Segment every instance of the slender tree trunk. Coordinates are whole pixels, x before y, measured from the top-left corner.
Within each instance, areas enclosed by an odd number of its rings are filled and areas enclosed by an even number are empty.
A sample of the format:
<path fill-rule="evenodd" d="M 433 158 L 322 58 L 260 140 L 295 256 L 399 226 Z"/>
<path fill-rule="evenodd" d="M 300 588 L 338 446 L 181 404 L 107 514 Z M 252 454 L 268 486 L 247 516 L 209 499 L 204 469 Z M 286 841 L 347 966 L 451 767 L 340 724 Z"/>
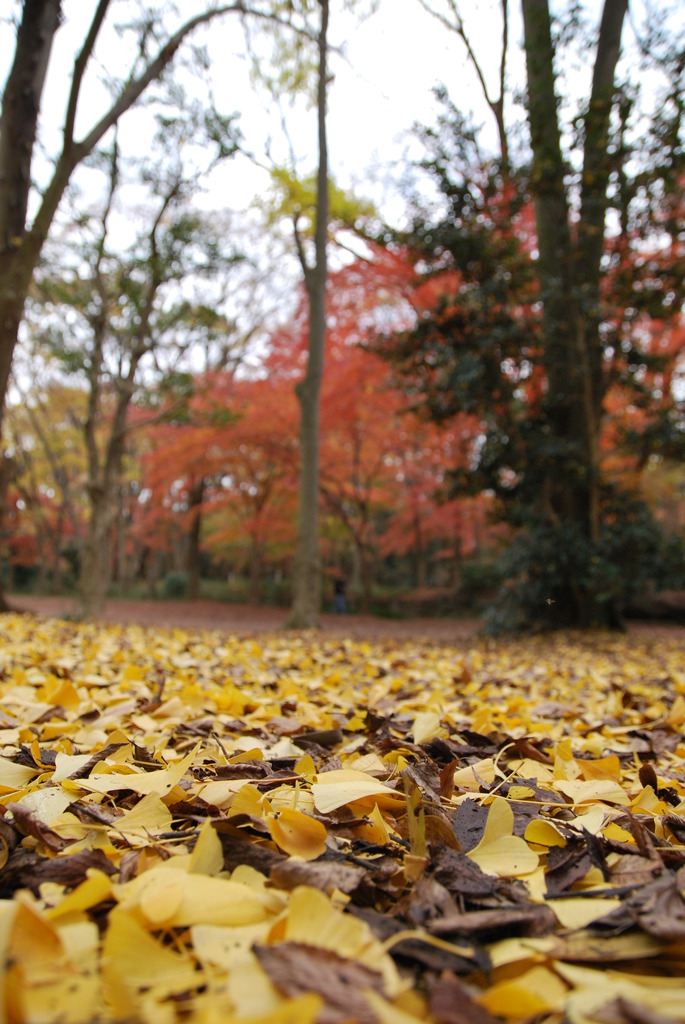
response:
<path fill-rule="evenodd" d="M 372 564 L 369 546 L 361 540 L 360 545 L 360 556 L 362 580 L 362 589 L 361 600 L 362 598 L 361 610 L 366 613 L 370 612 L 372 601 L 372 585 L 373 581 Z"/>
<path fill-rule="evenodd" d="M 258 605 L 260 602 L 260 583 L 262 567 L 261 546 L 260 542 L 257 536 L 253 536 L 251 540 L 249 562 L 249 581 L 248 600 L 250 604 Z"/>
<path fill-rule="evenodd" d="M 309 333 L 307 366 L 305 376 L 296 389 L 301 414 L 300 431 L 300 493 L 297 536 L 293 575 L 293 603 L 287 624 L 292 628 L 310 628 L 318 625 L 321 605 L 321 579 L 319 521 L 319 403 L 323 372 L 326 323 L 325 299 L 327 275 L 328 189 L 328 168 L 326 122 L 328 0 L 319 0 L 321 11 L 317 102 L 319 163 L 317 177 L 317 201 L 315 235 L 315 263 L 312 268 L 307 264 L 301 243 L 298 244 L 309 302 Z"/>
<path fill-rule="evenodd" d="M 50 575 L 50 590 L 52 594 L 58 594 L 61 586 L 61 556 L 64 526 L 64 510 L 62 506 L 59 513 L 58 520 L 53 542 L 52 559 L 52 565 Z"/>
<path fill-rule="evenodd" d="M 201 557 L 200 544 L 202 519 L 201 514 L 201 508 L 204 495 L 205 483 L 204 477 L 194 482 L 189 491 L 189 505 L 192 516 L 188 540 L 187 566 L 188 582 L 188 589 L 187 593 L 190 600 L 197 600 L 200 595 Z"/>
<path fill-rule="evenodd" d="M 538 269 L 543 307 L 543 331 L 548 389 L 546 407 L 555 455 L 549 466 L 543 494 L 543 514 L 554 529 L 578 525 L 589 551 L 599 543 L 601 520 L 601 484 L 599 439 L 601 426 L 603 390 L 599 325 L 599 287 L 608 176 L 606 148 L 621 30 L 628 0 L 607 0 L 601 25 L 590 106 L 585 122 L 584 176 L 578 242 L 572 240 L 555 91 L 554 57 L 548 0 L 522 0 L 528 91 L 528 108 L 533 159 L 533 185 L 539 254 Z M 566 591 L 557 598 L 560 614 L 577 625 L 603 624 L 608 610 L 602 609 L 594 589 L 570 577 Z"/>
<path fill-rule="evenodd" d="M 126 552 L 126 523 L 127 519 L 125 507 L 125 495 L 124 488 L 119 488 L 116 515 L 116 534 L 115 549 L 116 553 L 115 564 L 115 576 L 123 594 L 128 590 L 128 568 Z"/>
<path fill-rule="evenodd" d="M 79 589 L 81 612 L 82 616 L 87 619 L 97 618 L 103 611 L 111 576 L 111 556 L 112 496 L 107 494 L 102 490 L 95 492 L 91 489 L 91 504 L 89 521 L 81 555 L 81 571 Z"/>
<path fill-rule="evenodd" d="M 422 533 L 422 523 L 418 510 L 415 515 L 414 524 L 414 540 L 415 562 L 415 587 L 422 588 L 426 586 L 427 575 L 426 556 Z"/>
<path fill-rule="evenodd" d="M 354 534 L 351 534 L 352 543 L 351 552 L 351 568 L 348 592 L 358 597 L 362 594 L 363 586 L 363 574 L 362 563 L 363 561 L 359 545 Z"/>

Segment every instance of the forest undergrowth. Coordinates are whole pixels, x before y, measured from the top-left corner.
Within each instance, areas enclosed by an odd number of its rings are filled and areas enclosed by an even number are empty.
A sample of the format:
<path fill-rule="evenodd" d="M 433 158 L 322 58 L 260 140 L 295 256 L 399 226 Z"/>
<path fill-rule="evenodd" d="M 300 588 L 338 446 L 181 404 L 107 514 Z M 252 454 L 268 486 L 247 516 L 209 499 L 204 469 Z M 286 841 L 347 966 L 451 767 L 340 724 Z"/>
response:
<path fill-rule="evenodd" d="M 224 632 L 78 623 L 16 614 L 0 620 L 0 1020 L 18 1024 L 82 1024 L 86 1022 L 319 1024 L 490 1024 L 497 1020 L 613 1024 L 658 1024 L 685 1020 L 685 653 L 679 637 L 563 634 L 504 640 L 466 639 L 454 645 L 281 632 L 240 638 Z"/>

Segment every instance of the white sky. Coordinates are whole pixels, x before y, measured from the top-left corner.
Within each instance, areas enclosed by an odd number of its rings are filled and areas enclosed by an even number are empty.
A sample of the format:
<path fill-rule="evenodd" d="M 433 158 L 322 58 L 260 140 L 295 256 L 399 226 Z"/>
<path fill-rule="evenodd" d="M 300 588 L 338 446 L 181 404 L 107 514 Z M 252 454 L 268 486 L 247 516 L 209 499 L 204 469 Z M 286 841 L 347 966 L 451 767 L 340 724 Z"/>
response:
<path fill-rule="evenodd" d="M 422 9 L 417 0 L 380 0 L 378 12 L 360 22 L 356 17 L 332 10 L 329 36 L 334 45 L 342 43 L 344 58 L 333 54 L 329 60 L 334 79 L 329 91 L 328 128 L 330 172 L 337 182 L 378 200 L 383 194 L 382 182 L 386 171 L 401 168 L 410 142 L 410 131 L 414 122 L 431 123 L 438 107 L 431 92 L 437 83 L 444 83 L 463 108 L 479 110 L 486 124 L 491 115 L 485 111 L 479 86 L 470 67 L 466 66 L 462 42 Z M 245 63 L 239 53 L 214 73 L 219 91 L 224 80 L 228 96 L 234 83 L 237 109 L 245 109 L 239 124 L 256 149 L 272 127 L 275 153 L 278 153 L 279 132 L 274 111 L 265 111 L 266 98 L 262 91 L 251 98 L 245 84 Z M 498 48 L 492 34 L 494 24 L 499 34 L 499 0 L 468 0 L 465 5 L 480 57 L 495 75 L 491 80 L 496 93 Z M 288 127 L 304 172 L 312 173 L 316 164 L 316 111 L 286 108 Z M 255 180 L 253 172 L 245 182 L 248 195 Z"/>
<path fill-rule="evenodd" d="M 419 0 L 380 0 L 377 13 L 360 22 L 356 15 L 342 13 L 342 0 L 332 0 L 330 35 L 332 44 L 342 44 L 348 61 L 331 56 L 334 81 L 330 89 L 328 126 L 331 173 L 337 182 L 378 200 L 390 198 L 381 185 L 385 176 L 396 178 L 410 144 L 409 132 L 414 122 L 432 123 L 437 107 L 430 90 L 442 81 L 463 113 L 474 111 L 489 133 L 486 138 L 495 147 L 495 132 L 491 114 L 485 108 L 479 87 L 460 40 L 422 9 Z M 215 96 L 223 113 L 240 112 L 239 122 L 249 148 L 263 158 L 266 139 L 272 137 L 275 157 L 284 158 L 286 152 L 276 110 L 271 109 L 264 91 L 256 91 L 250 82 L 242 32 L 236 15 L 229 15 L 192 37 L 208 43 L 213 60 L 210 73 Z M 96 5 L 95 0 L 63 0 L 65 23 L 57 34 L 45 96 L 42 138 L 49 153 L 57 145 L 75 47 L 80 44 Z M 500 37 L 500 0 L 463 0 L 459 4 L 476 52 L 496 95 Z M 227 165 L 207 203 L 240 209 L 246 206 L 256 191 L 263 189 L 265 178 L 243 160 Z M 303 174 L 313 172 L 316 161 L 316 111 L 284 108 Z M 519 0 L 510 0 L 510 81 L 520 77 L 522 62 Z M 97 83 L 91 77 L 82 97 L 76 131 L 89 128 L 102 110 Z M 144 115 L 134 111 L 122 118 L 122 135 L 137 147 L 145 146 L 149 133 Z M 98 53 L 106 69 L 117 64 L 122 44 L 106 29 Z M 6 78 L 13 47 L 12 29 L 0 23 L 0 83 Z M 589 68 L 582 50 L 573 76 L 582 95 Z M 105 26 L 137 6 L 128 0 L 116 0 Z M 196 0 L 175 0 L 183 19 L 205 6 Z M 583 6 L 591 22 L 599 19 L 603 0 L 586 0 Z M 18 9 L 18 0 L 0 0 L 0 15 Z M 447 0 L 430 0 L 436 8 L 447 9 Z M 564 8 L 567 0 L 560 0 L 552 6 Z M 637 0 L 638 18 L 645 2 Z"/>
<path fill-rule="evenodd" d="M 465 59 L 460 41 L 423 10 L 417 0 L 380 0 L 378 12 L 365 20 L 341 12 L 339 0 L 333 0 L 329 40 L 334 44 L 342 44 L 347 58 L 330 57 L 334 80 L 330 89 L 328 125 L 331 175 L 344 187 L 355 186 L 362 195 L 370 190 L 364 187 L 370 173 L 380 182 L 386 168 L 401 164 L 413 122 L 431 123 L 436 106 L 430 90 L 443 81 L 462 109 L 483 109 L 479 86 Z M 272 151 L 279 159 L 287 154 L 276 111 L 270 106 L 265 92 L 251 86 L 242 30 L 235 15 L 229 15 L 191 37 L 208 43 L 213 62 L 210 74 L 216 99 L 223 113 L 236 112 L 248 146 L 262 159 L 267 136 L 272 138 Z M 48 152 L 55 149 L 63 117 L 75 45 L 80 45 L 96 4 L 93 0 L 64 0 L 65 21 L 56 37 L 45 94 L 42 138 Z M 464 0 L 463 6 L 481 59 L 498 61 L 499 0 Z M 219 179 L 210 200 L 235 208 L 245 207 L 265 179 L 244 161 L 234 161 Z M 290 133 L 304 173 L 312 173 L 316 163 L 316 114 L 300 105 L 298 109 L 284 108 Z M 88 130 L 104 108 L 97 84 L 90 78 L 80 105 L 76 132 Z M 135 110 L 121 120 L 122 137 L 137 146 L 146 141 L 145 117 Z M 0 82 L 5 80 L 13 48 L 12 30 L 5 24 L 0 27 Z M 122 44 L 105 30 L 99 52 L 100 59 L 114 70 Z M 179 0 L 183 18 L 196 13 L 200 5 L 194 0 Z M 109 19 L 121 17 L 126 8 L 126 0 L 118 0 Z M 382 185 L 375 184 L 372 197 L 378 201 L 383 194 Z M 518 17 L 518 2 L 512 0 L 512 18 Z M 10 10 L 9 0 L 0 0 L 0 6 Z M 490 116 L 486 111 L 482 116 L 486 124 Z"/>
<path fill-rule="evenodd" d="M 443 82 L 462 113 L 474 112 L 486 129 L 485 139 L 494 149 L 496 140 L 492 116 L 484 104 L 480 88 L 460 40 L 421 8 L 419 0 L 380 0 L 378 12 L 360 23 L 356 16 L 341 13 L 342 0 L 332 0 L 330 42 L 344 47 L 347 60 L 331 55 L 334 80 L 330 89 L 328 125 L 330 171 L 336 182 L 376 201 L 390 221 L 400 222 L 404 205 L 397 185 L 411 148 L 417 156 L 416 142 L 412 146 L 410 131 L 413 123 L 433 124 L 438 108 L 431 91 L 436 84 Z M 274 157 L 284 161 L 287 153 L 278 114 L 264 92 L 251 85 L 242 29 L 236 15 L 228 15 L 191 38 L 208 44 L 212 60 L 209 76 L 215 98 L 223 114 L 237 112 L 247 146 L 263 160 L 267 138 L 271 137 Z M 46 91 L 40 137 L 48 154 L 54 152 L 59 141 L 75 48 L 81 45 L 97 0 L 63 0 L 65 21 L 56 38 Z M 268 185 L 268 176 L 244 159 L 228 160 L 201 204 L 207 209 L 244 210 Z M 459 0 L 470 36 L 495 97 L 500 51 L 500 0 Z M 301 103 L 294 109 L 283 107 L 298 159 L 300 173 L 311 174 L 316 167 L 316 113 Z M 145 152 L 151 132 L 149 117 L 143 110 L 132 110 L 121 121 L 123 148 Z M 83 90 L 76 135 L 87 131 L 104 111 L 106 99 L 94 76 Z M 510 0 L 509 84 L 521 84 L 522 55 L 519 0 Z M 122 43 L 109 31 L 104 31 L 98 51 L 103 71 L 112 70 L 122 74 Z M 4 84 L 13 50 L 13 28 L 0 22 L 0 86 Z M 585 95 L 591 67 L 581 49 L 571 78 L 580 95 Z M 205 7 L 197 0 L 175 0 L 183 20 Z M 598 22 L 603 0 L 586 0 L 583 6 L 590 22 Z M 118 20 L 134 4 L 133 0 L 116 0 L 111 11 Z M 18 0 L 0 0 L 0 17 L 18 9 Z M 447 0 L 430 0 L 437 7 L 447 8 Z M 553 7 L 565 8 L 568 0 L 556 0 Z M 635 0 L 640 12 L 646 0 Z"/>

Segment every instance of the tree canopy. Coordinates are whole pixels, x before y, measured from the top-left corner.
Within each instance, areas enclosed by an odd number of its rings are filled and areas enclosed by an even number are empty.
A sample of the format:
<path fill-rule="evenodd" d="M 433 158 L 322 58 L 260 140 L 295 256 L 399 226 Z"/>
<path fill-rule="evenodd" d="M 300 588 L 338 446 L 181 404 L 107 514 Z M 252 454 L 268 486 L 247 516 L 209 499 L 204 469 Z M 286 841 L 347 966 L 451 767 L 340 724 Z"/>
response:
<path fill-rule="evenodd" d="M 555 621 L 583 625 L 616 625 L 622 608 L 650 570 L 655 534 L 637 496 L 606 468 L 606 456 L 623 442 L 645 452 L 683 449 L 682 395 L 671 386 L 681 351 L 683 286 L 682 241 L 675 226 L 673 203 L 682 177 L 681 110 L 672 88 L 682 72 L 673 50 L 662 60 L 664 105 L 651 122 L 631 97 L 634 86 L 622 80 L 619 59 L 626 4 L 606 4 L 594 41 L 592 82 L 573 123 L 568 123 L 571 96 L 558 94 L 564 40 L 546 2 L 523 2 L 529 141 L 516 162 L 510 146 L 495 159 L 482 156 L 477 131 L 445 94 L 439 126 L 422 130 L 427 167 L 443 201 L 438 219 L 418 214 L 413 231 L 403 237 L 417 252 L 416 322 L 399 337 L 387 336 L 381 349 L 396 366 L 408 395 L 438 423 L 464 410 L 480 417 L 481 434 L 469 468 L 454 474 L 454 490 L 487 487 L 497 496 L 503 518 L 520 533 L 511 554 L 502 610 L 504 623 L 518 625 L 542 619 L 545 606 L 553 606 Z M 608 407 L 620 397 L 632 413 L 630 425 L 607 436 Z M 628 143 L 637 121 L 648 138 L 652 161 L 647 168 Z"/>

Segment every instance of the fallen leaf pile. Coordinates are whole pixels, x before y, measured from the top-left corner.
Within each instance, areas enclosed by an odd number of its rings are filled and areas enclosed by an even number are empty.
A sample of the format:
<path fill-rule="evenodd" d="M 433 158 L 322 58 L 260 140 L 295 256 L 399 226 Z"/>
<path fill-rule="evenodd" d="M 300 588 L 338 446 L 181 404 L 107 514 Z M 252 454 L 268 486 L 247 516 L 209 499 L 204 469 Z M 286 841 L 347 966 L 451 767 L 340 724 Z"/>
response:
<path fill-rule="evenodd" d="M 242 640 L 218 633 L 84 625 L 9 615 L 0 620 L 0 1021 L 37 1024 L 101 1022 L 292 1024 L 491 1024 L 496 1020 L 614 1024 L 685 1022 L 685 649 L 673 640 L 568 636 L 501 642 L 474 640 L 452 648 L 418 643 L 369 643 L 296 634 Z"/>

